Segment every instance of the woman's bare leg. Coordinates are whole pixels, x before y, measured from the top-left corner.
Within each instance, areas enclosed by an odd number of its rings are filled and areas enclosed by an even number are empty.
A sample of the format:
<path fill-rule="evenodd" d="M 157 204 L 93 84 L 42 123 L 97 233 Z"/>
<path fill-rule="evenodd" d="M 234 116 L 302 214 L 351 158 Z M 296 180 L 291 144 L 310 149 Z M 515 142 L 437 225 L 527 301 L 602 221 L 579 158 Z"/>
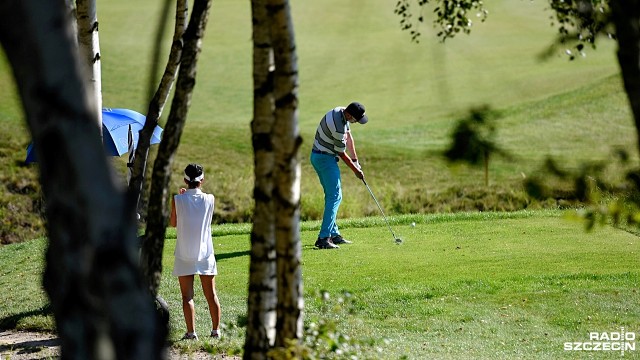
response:
<path fill-rule="evenodd" d="M 193 287 L 194 281 L 194 275 L 189 275 L 185 276 L 178 276 L 182 298 L 182 304 L 184 317 L 188 333 L 195 333 L 195 309 L 193 297 L 194 297 L 194 291 Z"/>
<path fill-rule="evenodd" d="M 212 325 L 212 330 L 218 330 L 219 328 L 221 317 L 221 309 L 218 297 L 216 292 L 215 285 L 215 276 L 211 275 L 200 275 L 201 282 L 203 291 L 206 299 L 208 303 L 211 319 Z"/>

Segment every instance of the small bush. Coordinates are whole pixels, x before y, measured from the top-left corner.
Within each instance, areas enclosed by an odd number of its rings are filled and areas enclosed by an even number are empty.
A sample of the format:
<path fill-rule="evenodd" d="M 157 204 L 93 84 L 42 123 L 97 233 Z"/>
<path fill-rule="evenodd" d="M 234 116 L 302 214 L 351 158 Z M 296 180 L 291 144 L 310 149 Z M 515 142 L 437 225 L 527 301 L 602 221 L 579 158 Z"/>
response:
<path fill-rule="evenodd" d="M 268 353 L 269 359 L 280 360 L 303 359 L 307 360 L 318 359 L 355 359 L 366 358 L 376 346 L 374 342 L 361 339 L 355 339 L 340 331 L 338 319 L 347 316 L 354 316 L 355 308 L 353 296 L 348 292 L 344 292 L 334 300 L 327 291 L 320 291 L 315 298 L 320 302 L 320 311 L 322 315 L 308 316 L 305 322 L 303 342 L 288 339 L 286 347 L 275 348 Z"/>

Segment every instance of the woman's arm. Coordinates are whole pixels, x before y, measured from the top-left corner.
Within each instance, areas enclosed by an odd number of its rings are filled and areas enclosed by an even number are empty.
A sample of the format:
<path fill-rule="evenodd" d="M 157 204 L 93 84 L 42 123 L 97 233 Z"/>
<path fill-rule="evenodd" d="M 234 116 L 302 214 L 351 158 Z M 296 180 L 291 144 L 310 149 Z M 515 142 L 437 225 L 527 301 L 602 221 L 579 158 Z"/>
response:
<path fill-rule="evenodd" d="M 171 209 L 170 222 L 170 226 L 172 227 L 176 227 L 177 225 L 177 215 L 175 203 L 175 199 L 172 197 Z"/>

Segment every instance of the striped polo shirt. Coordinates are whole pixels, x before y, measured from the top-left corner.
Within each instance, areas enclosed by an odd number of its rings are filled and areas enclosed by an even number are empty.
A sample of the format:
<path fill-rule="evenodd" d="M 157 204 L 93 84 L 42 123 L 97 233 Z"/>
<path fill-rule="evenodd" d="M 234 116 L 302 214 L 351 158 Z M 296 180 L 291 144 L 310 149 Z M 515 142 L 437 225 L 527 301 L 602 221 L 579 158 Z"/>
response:
<path fill-rule="evenodd" d="M 343 113 L 344 107 L 336 107 L 325 114 L 320 123 L 317 129 L 313 146 L 313 150 L 325 152 L 335 155 L 337 155 L 344 152 L 346 148 L 346 132 L 350 129 L 349 124 Z"/>

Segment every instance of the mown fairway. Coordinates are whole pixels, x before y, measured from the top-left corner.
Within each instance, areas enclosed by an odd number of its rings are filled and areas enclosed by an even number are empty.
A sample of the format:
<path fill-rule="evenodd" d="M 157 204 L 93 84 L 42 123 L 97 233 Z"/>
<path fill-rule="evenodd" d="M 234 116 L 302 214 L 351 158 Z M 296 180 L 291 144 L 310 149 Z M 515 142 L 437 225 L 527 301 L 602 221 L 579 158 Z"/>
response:
<path fill-rule="evenodd" d="M 303 223 L 303 264 L 307 325 L 323 319 L 338 323 L 338 331 L 363 344 L 362 356 L 367 358 L 454 359 L 502 359 L 619 358 L 616 352 L 575 353 L 562 351 L 564 342 L 587 341 L 589 332 L 640 331 L 638 237 L 607 226 L 586 234 L 579 224 L 563 221 L 557 212 L 476 213 L 444 214 L 456 210 L 511 210 L 544 206 L 526 197 L 521 188 L 522 178 L 535 175 L 547 154 L 556 157 L 564 167 L 577 168 L 582 160 L 607 160 L 614 145 L 636 153 L 634 128 L 618 74 L 614 43 L 605 40 L 572 63 L 560 54 L 543 63 L 536 58 L 555 36 L 544 1 L 488 0 L 489 21 L 475 24 L 473 33 L 439 44 L 430 25 L 423 26 L 421 44 L 410 44 L 408 34 L 400 32 L 393 1 L 292 0 L 300 72 L 299 117 L 302 146 L 302 217 L 317 221 L 322 211 L 322 190 L 307 158 L 317 122 L 328 109 L 357 99 L 366 105 L 371 121 L 367 125 L 353 127 L 359 155 L 368 181 L 405 244 L 396 246 L 366 188 L 346 171 L 343 179 L 345 195 L 340 214 L 344 235 L 356 243 L 334 252 L 312 250 L 319 222 Z M 202 162 L 208 175 L 205 189 L 217 196 L 217 216 L 226 221 L 246 220 L 251 213 L 253 180 L 250 123 L 252 116 L 251 33 L 249 1 L 222 0 L 214 2 L 200 60 L 194 98 L 173 170 L 180 172 L 188 162 Z M 159 2 L 111 0 L 99 4 L 104 106 L 145 111 L 148 69 Z M 0 178 L 4 189 L 0 196 L 0 236 L 16 234 L 15 224 L 36 224 L 41 221 L 31 206 L 37 202 L 37 167 L 21 165 L 29 139 L 6 59 L 0 53 Z M 49 330 L 54 327 L 40 280 L 45 243 L 44 239 L 0 247 L 0 327 Z M 232 353 L 242 348 L 246 307 L 249 224 L 216 226 L 215 244 L 221 271 L 218 282 L 227 336 L 212 350 Z M 452 126 L 469 108 L 487 103 L 504 115 L 498 121 L 498 142 L 514 156 L 515 161 L 492 160 L 489 187 L 484 187 L 482 170 L 465 167 L 449 168 L 438 155 L 448 144 Z M 171 340 L 179 339 L 183 327 L 178 286 L 171 274 L 175 234 L 170 231 L 165 249 L 164 276 L 161 292 L 171 306 Z M 209 330 L 202 298 L 198 297 L 198 331 L 203 335 Z M 115 170 L 125 172 L 125 159 L 113 159 Z M 172 188 L 177 191 L 182 176 L 173 176 Z M 436 212 L 430 215 L 397 215 L 418 212 Z M 321 291 L 329 292 L 329 300 L 321 301 Z M 170 30 L 163 47 L 169 49 Z"/>
<path fill-rule="evenodd" d="M 344 232 L 355 243 L 337 250 L 313 250 L 318 223 L 303 223 L 303 272 L 305 295 L 306 325 L 323 320 L 337 323 L 336 333 L 347 335 L 363 347 L 357 353 L 363 358 L 399 359 L 404 356 L 409 359 L 571 359 L 588 357 L 607 359 L 620 357 L 620 352 L 567 352 L 562 349 L 565 342 L 588 341 L 588 332 L 616 332 L 622 327 L 638 333 L 640 326 L 638 254 L 640 245 L 636 236 L 607 226 L 586 234 L 578 223 L 563 220 L 560 212 L 518 212 L 514 213 L 462 213 L 454 215 L 403 216 L 391 219 L 394 229 L 405 241 L 403 245 L 395 245 L 391 235 L 380 218 L 354 219 L 342 223 Z M 0 247 L 0 260 L 3 264 L 0 285 L 4 292 L 0 315 L 1 327 L 50 329 L 52 324 L 39 283 L 44 242 L 36 241 Z M 215 227 L 215 246 L 220 272 L 217 282 L 226 327 L 224 340 L 214 343 L 212 350 L 218 353 L 239 351 L 243 343 L 249 256 L 248 225 Z M 184 330 L 177 280 L 171 276 L 175 235 L 170 232 L 166 243 L 161 294 L 169 304 L 171 312 L 171 340 L 178 340 Z M 204 298 L 196 291 L 197 331 L 205 335 L 210 327 Z M 206 339 L 196 343 L 179 342 L 175 345 L 187 352 L 206 344 Z M 320 293 L 327 291 L 330 299 L 322 302 Z M 628 352 L 625 357 L 634 358 L 638 352 Z"/>

